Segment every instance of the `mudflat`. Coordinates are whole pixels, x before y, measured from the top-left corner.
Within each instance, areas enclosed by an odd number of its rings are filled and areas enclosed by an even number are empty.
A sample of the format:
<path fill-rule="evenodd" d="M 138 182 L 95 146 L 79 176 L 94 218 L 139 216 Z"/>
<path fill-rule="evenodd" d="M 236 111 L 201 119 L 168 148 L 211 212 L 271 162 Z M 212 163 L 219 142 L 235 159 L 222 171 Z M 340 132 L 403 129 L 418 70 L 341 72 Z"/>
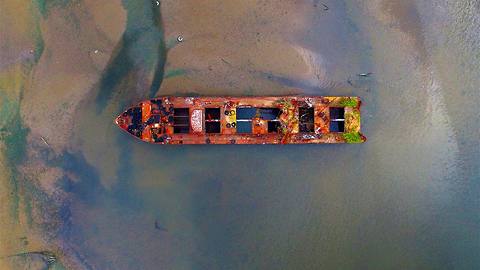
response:
<path fill-rule="evenodd" d="M 478 114 L 480 75 L 478 5 L 473 1 L 416 1 L 378 0 L 364 1 L 192 0 L 176 1 L 118 0 L 22 1 L 9 0 L 0 2 L 0 269 L 153 269 L 339 269 L 476 269 L 480 262 L 473 251 L 480 249 L 478 211 L 480 136 Z M 285 148 L 248 146 L 164 148 L 133 141 L 112 122 L 125 107 L 159 95 L 272 96 L 296 94 L 318 96 L 359 96 L 362 100 L 362 131 L 370 137 L 366 144 L 351 146 L 289 146 Z"/>

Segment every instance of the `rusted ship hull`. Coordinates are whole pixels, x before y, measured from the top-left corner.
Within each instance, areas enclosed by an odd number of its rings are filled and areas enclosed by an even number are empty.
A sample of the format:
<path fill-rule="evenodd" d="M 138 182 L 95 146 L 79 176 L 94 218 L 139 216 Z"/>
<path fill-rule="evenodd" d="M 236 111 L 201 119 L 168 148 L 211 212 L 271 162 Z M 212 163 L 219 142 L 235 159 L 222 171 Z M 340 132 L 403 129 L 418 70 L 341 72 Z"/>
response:
<path fill-rule="evenodd" d="M 144 101 L 128 109 L 116 118 L 115 122 L 119 127 L 135 137 L 149 143 L 160 144 L 312 144 L 335 143 L 358 143 L 365 142 L 366 138 L 360 132 L 360 110 L 361 102 L 358 97 L 323 97 L 291 96 L 269 97 L 180 97 L 166 96 Z"/>

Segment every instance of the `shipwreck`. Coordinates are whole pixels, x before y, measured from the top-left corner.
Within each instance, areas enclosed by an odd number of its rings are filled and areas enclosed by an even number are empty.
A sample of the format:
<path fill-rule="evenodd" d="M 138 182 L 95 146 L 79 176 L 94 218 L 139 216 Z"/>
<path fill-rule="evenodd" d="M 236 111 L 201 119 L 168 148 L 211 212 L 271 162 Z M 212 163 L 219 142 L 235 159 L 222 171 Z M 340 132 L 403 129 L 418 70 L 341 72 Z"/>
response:
<path fill-rule="evenodd" d="M 357 97 L 284 96 L 272 97 L 192 97 L 164 96 L 141 102 L 137 105 L 129 108 L 115 119 L 115 123 L 122 129 L 137 138 L 148 143 L 161 144 L 312 144 L 335 143 L 361 143 L 366 141 L 366 137 L 360 132 L 360 114 L 361 100 Z"/>

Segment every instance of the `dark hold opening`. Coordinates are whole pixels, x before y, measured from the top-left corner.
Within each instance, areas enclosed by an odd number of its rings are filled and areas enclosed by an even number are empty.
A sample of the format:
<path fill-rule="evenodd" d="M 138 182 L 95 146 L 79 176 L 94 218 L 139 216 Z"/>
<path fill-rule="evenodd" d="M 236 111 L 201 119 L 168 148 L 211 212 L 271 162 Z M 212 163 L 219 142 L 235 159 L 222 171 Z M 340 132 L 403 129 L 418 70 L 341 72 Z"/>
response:
<path fill-rule="evenodd" d="M 187 108 L 174 108 L 174 117 L 179 117 L 183 116 L 184 117 L 188 117 L 189 115 L 189 109 Z"/>
<path fill-rule="evenodd" d="M 279 116 L 281 112 L 282 111 L 278 108 L 260 108 L 259 110 L 260 114 L 260 118 L 264 119 L 265 120 L 274 120 L 278 119 Z"/>
<path fill-rule="evenodd" d="M 331 107 L 330 109 L 329 107 L 330 113 L 330 119 L 344 119 L 344 112 L 345 112 L 344 108 L 338 107 Z"/>
<path fill-rule="evenodd" d="M 189 127 L 187 126 L 174 126 L 174 133 L 189 133 Z"/>
<path fill-rule="evenodd" d="M 344 121 L 331 121 L 330 124 L 330 132 L 344 132 Z"/>
<path fill-rule="evenodd" d="M 220 133 L 220 122 L 206 122 L 205 125 L 206 133 Z"/>
<path fill-rule="evenodd" d="M 330 132 L 344 132 L 345 120 L 344 121 L 345 109 L 342 107 L 331 107 L 330 109 L 329 107 L 330 113 Z"/>
<path fill-rule="evenodd" d="M 175 133 L 189 133 L 190 131 L 190 122 L 189 109 L 187 108 L 174 108 L 173 117 L 174 134 Z"/>
<path fill-rule="evenodd" d="M 276 121 L 268 121 L 268 132 L 271 133 L 278 133 L 279 130 L 281 125 L 280 122 Z"/>
<path fill-rule="evenodd" d="M 314 132 L 314 108 L 312 107 L 300 107 L 299 110 L 299 128 L 300 132 L 304 132 L 309 133 Z"/>
<path fill-rule="evenodd" d="M 221 129 L 220 118 L 220 108 L 205 108 L 205 132 L 208 133 L 220 133 Z"/>
<path fill-rule="evenodd" d="M 254 118 L 258 114 L 259 117 L 264 120 L 274 120 L 278 119 L 279 116 L 281 112 L 282 111 L 278 108 L 266 108 L 244 107 L 238 107 L 236 113 L 237 114 L 236 118 L 242 120 L 249 120 Z"/>
<path fill-rule="evenodd" d="M 220 120 L 220 108 L 206 108 L 205 111 L 205 120 Z"/>
<path fill-rule="evenodd" d="M 189 124 L 189 118 L 187 117 L 174 117 L 174 125 L 177 126 L 188 126 Z"/>

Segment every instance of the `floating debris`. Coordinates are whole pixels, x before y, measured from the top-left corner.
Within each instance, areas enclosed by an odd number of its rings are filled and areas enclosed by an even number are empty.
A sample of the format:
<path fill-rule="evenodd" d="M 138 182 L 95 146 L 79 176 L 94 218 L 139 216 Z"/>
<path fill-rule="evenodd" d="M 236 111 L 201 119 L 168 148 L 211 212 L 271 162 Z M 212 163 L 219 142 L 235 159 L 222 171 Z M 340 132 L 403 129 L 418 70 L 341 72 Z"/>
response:
<path fill-rule="evenodd" d="M 181 35 L 180 34 L 177 38 L 178 43 L 179 42 L 183 42 L 184 41 L 184 37 Z"/>
<path fill-rule="evenodd" d="M 302 139 L 307 140 L 312 140 L 317 138 L 317 137 L 316 135 L 304 134 L 303 136 L 302 134 Z"/>
<path fill-rule="evenodd" d="M 329 7 L 325 4 L 322 3 L 322 6 L 325 8 L 322 10 L 326 11 L 329 10 Z"/>
<path fill-rule="evenodd" d="M 367 72 L 369 73 L 363 73 L 357 74 L 357 76 L 362 77 L 368 77 L 374 74 L 371 72 Z"/>
<path fill-rule="evenodd" d="M 48 255 L 44 258 L 46 258 L 46 261 L 48 265 L 50 265 L 56 263 L 57 259 L 56 256 L 53 255 L 53 256 Z"/>
<path fill-rule="evenodd" d="M 232 66 L 232 64 L 223 58 L 221 58 L 222 62 L 223 62 L 228 65 L 231 66 Z"/>
<path fill-rule="evenodd" d="M 43 142 L 49 147 L 50 147 L 49 143 L 47 142 L 45 138 L 41 136 L 42 137 L 40 137 Z"/>
<path fill-rule="evenodd" d="M 156 219 L 154 225 L 155 229 L 162 231 L 166 231 L 164 232 L 168 231 L 165 227 L 161 226 L 157 220 Z"/>
<path fill-rule="evenodd" d="M 313 107 L 313 104 L 314 102 L 312 98 L 307 98 L 306 97 L 305 102 L 308 106 L 309 107 Z"/>

